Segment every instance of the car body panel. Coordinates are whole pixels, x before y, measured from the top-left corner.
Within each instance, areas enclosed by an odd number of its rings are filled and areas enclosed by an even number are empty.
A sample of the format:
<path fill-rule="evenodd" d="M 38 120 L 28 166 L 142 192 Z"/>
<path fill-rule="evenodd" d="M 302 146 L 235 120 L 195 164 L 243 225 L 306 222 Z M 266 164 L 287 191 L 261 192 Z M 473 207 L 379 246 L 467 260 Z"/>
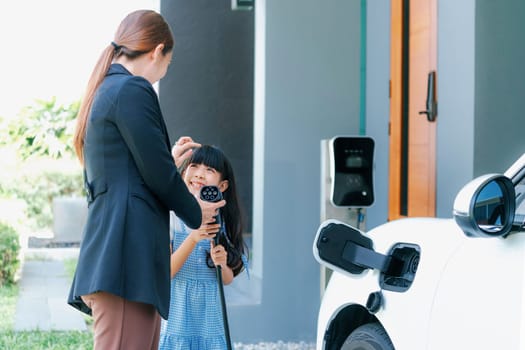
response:
<path fill-rule="evenodd" d="M 525 276 L 525 234 L 514 234 L 507 238 L 485 239 L 470 239 L 450 258 L 449 263 L 443 273 L 434 299 L 429 330 L 428 349 L 451 349 L 450 340 L 454 338 L 453 349 L 525 349 L 524 337 L 525 333 L 523 328 L 525 320 L 524 298 Z"/>
<path fill-rule="evenodd" d="M 399 242 L 418 244 L 421 254 L 417 273 L 413 283 L 406 292 L 395 292 L 383 290 L 383 306 L 375 315 L 389 335 L 396 349 L 514 349 L 524 349 L 522 337 L 525 311 L 522 294 L 525 286 L 525 235 L 511 235 L 507 238 L 486 239 L 466 237 L 453 219 L 419 218 L 407 218 L 389 222 L 364 234 L 373 240 L 375 251 L 386 255 L 394 244 Z M 317 349 L 324 349 L 324 334 L 332 319 L 346 306 L 356 304 L 365 306 L 369 294 L 380 290 L 379 281 L 380 271 L 369 269 L 358 275 L 335 269 L 323 296 L 318 321 Z"/>
<path fill-rule="evenodd" d="M 335 220 L 328 220 L 321 224 L 314 241 L 313 252 L 319 263 L 334 270 L 323 296 L 318 318 L 317 349 L 333 348 L 344 341 L 351 332 L 362 324 L 373 322 L 380 323 L 397 350 L 488 349 L 525 350 L 525 153 L 503 174 L 486 174 L 472 180 L 459 191 L 454 203 L 454 219 L 425 218 L 407 218 L 388 222 L 365 233 L 359 231 L 348 224 Z M 412 267 L 411 252 L 399 255 L 391 249 L 399 243 L 404 247 L 417 247 L 415 276 Z M 378 257 L 389 262 L 384 265 L 370 264 L 367 256 Z M 400 279 L 403 283 L 412 281 L 408 288 L 396 288 L 397 284 L 384 283 Z M 376 302 L 368 304 L 369 296 Z M 385 343 L 385 347 L 391 349 L 390 343 Z"/>

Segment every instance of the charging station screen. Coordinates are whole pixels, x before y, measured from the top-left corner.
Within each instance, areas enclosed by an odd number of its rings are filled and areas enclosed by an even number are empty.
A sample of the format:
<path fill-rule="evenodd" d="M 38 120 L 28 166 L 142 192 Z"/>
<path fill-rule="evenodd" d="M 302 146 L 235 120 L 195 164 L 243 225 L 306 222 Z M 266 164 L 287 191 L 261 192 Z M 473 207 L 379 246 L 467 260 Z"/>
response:
<path fill-rule="evenodd" d="M 370 206 L 374 202 L 372 173 L 373 167 L 373 156 L 374 142 L 371 138 L 365 137 L 337 137 L 332 140 L 332 163 L 334 167 L 333 172 L 332 194 L 331 199 L 333 204 L 337 206 L 360 207 Z"/>

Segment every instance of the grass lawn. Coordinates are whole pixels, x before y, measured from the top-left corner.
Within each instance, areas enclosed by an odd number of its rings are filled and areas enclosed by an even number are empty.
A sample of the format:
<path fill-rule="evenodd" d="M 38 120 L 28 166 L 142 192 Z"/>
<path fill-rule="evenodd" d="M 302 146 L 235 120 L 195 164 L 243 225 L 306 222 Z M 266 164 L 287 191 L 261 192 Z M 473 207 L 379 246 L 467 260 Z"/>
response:
<path fill-rule="evenodd" d="M 91 332 L 72 331 L 65 332 L 61 331 L 33 331 L 15 332 L 11 330 L 0 332 L 0 349 L 33 350 L 89 350 L 93 349 L 93 342 Z"/>
<path fill-rule="evenodd" d="M 93 346 L 92 332 L 70 331 L 29 331 L 17 332 L 13 331 L 13 327 L 18 293 L 18 285 L 5 285 L 0 287 L 0 349 L 27 350 L 91 350 Z M 75 268 L 76 261 L 65 261 L 66 269 L 71 275 Z"/>

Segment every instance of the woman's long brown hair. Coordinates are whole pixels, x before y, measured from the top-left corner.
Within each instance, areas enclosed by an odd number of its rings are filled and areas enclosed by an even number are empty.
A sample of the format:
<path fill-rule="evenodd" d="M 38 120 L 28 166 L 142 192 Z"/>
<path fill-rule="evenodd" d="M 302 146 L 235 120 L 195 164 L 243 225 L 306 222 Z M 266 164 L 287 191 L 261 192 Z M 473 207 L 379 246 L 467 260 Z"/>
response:
<path fill-rule="evenodd" d="M 158 45 L 164 43 L 163 53 L 166 54 L 172 50 L 174 45 L 173 35 L 169 26 L 160 14 L 151 10 L 139 10 L 128 14 L 120 24 L 115 35 L 114 41 L 105 48 L 98 60 L 89 79 L 88 84 L 80 105 L 74 137 L 74 147 L 81 164 L 84 164 L 84 154 L 83 150 L 88 118 L 95 95 L 98 88 L 102 82 L 113 60 L 117 57 L 124 55 L 129 59 L 133 59 L 152 50 Z"/>

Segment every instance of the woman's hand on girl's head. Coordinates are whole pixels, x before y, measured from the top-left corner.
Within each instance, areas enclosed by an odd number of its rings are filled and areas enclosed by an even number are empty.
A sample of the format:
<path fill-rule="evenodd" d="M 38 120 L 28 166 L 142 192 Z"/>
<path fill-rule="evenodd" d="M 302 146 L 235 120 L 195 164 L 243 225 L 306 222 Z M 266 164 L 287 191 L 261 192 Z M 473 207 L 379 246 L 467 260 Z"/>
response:
<path fill-rule="evenodd" d="M 219 266 L 226 267 L 227 265 L 227 256 L 228 254 L 225 248 L 221 245 L 215 245 L 213 241 L 213 239 L 210 243 L 210 254 L 211 258 L 215 265 L 215 266 Z"/>
<path fill-rule="evenodd" d="M 191 137 L 187 136 L 181 136 L 172 148 L 171 152 L 175 163 L 177 167 L 180 167 L 184 161 L 190 157 L 192 153 L 192 148 L 199 147 L 201 146 L 201 144 L 193 141 Z"/>
<path fill-rule="evenodd" d="M 215 237 L 215 236 L 218 232 L 220 228 L 220 224 L 203 224 L 199 229 L 193 230 L 190 232 L 190 236 L 192 240 L 196 243 L 197 243 L 202 240 L 207 239 L 211 239 Z"/>

